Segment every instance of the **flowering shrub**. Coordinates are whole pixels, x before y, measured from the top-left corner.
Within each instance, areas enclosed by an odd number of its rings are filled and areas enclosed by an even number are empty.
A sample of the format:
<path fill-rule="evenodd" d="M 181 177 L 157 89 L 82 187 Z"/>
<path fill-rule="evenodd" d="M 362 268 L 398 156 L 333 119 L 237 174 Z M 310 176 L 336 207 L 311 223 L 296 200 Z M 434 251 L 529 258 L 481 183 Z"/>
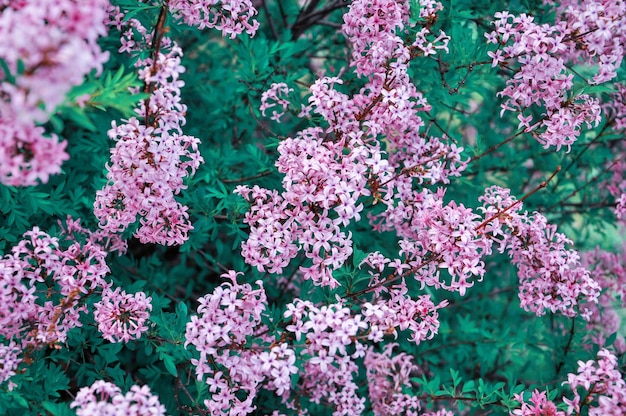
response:
<path fill-rule="evenodd" d="M 493 2 L 414 0 L 0 0 L 0 415 L 422 415 L 622 415 L 626 413 L 626 333 L 623 322 L 626 303 L 626 71 L 623 63 L 626 34 L 626 5 L 623 1 Z"/>

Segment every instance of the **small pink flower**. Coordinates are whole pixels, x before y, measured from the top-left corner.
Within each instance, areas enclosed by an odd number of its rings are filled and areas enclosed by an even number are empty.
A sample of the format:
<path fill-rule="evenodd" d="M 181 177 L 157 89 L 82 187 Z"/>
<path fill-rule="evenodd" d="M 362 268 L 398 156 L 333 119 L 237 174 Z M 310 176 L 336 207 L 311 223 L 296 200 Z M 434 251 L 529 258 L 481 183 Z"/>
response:
<path fill-rule="evenodd" d="M 98 325 L 98 329 L 102 334 L 104 338 L 111 342 L 127 342 L 132 339 L 138 339 L 148 328 L 146 322 L 149 318 L 152 308 L 151 301 L 151 297 L 146 297 L 145 292 L 138 292 L 134 295 L 128 294 L 118 287 L 113 291 L 109 288 L 105 289 L 102 295 L 102 300 L 94 304 L 95 308 L 94 317 Z"/>
<path fill-rule="evenodd" d="M 159 401 L 158 396 L 152 394 L 148 386 L 143 386 L 133 385 L 130 390 L 126 394 L 122 394 L 120 388 L 109 382 L 97 380 L 91 386 L 81 388 L 77 394 L 75 399 L 69 406 L 76 409 L 77 416 L 102 416 L 115 414 L 117 415 L 140 416 L 165 416 L 166 412 L 165 408 Z"/>

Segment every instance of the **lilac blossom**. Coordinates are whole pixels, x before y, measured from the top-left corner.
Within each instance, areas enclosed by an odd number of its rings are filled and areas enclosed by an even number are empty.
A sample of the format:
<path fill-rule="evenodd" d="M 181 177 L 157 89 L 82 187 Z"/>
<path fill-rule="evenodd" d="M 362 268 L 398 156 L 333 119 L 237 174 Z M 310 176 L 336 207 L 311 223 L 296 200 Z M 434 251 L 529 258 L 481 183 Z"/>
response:
<path fill-rule="evenodd" d="M 141 78 L 151 90 L 151 97 L 139 105 L 135 110 L 139 117 L 132 117 L 121 124 L 113 122 L 108 134 L 117 144 L 111 150 L 111 162 L 107 166 L 107 184 L 95 194 L 94 212 L 102 229 L 111 234 L 121 233 L 139 217 L 140 226 L 134 235 L 143 243 L 157 243 L 167 245 L 181 245 L 188 239 L 188 232 L 194 228 L 190 222 L 187 208 L 174 199 L 186 187 L 183 182 L 185 178 L 193 175 L 203 160 L 198 151 L 199 139 L 182 134 L 182 127 L 185 123 L 186 106 L 180 102 L 180 89 L 185 83 L 178 78 L 185 69 L 181 64 L 182 51 L 170 38 L 163 37 L 159 56 L 140 59 L 136 62 Z M 123 14 L 116 9 L 112 9 L 109 23 L 124 31 L 122 36 L 129 51 L 136 52 L 148 48 L 152 41 L 152 36 L 136 19 L 131 19 L 124 25 L 119 16 Z M 133 40 L 136 32 L 143 39 Z"/>
<path fill-rule="evenodd" d="M 27 0 L 18 2 L 11 2 L 0 10 L 0 55 L 10 73 L 0 69 L 0 133 L 2 140 L 0 147 L 0 182 L 7 185 L 20 186 L 36 185 L 37 181 L 48 182 L 49 175 L 60 173 L 60 165 L 69 158 L 65 150 L 67 143 L 52 134 L 46 137 L 43 128 L 37 126 L 46 122 L 58 105 L 62 104 L 71 88 L 82 83 L 85 76 L 93 70 L 101 71 L 103 63 L 108 60 L 108 53 L 102 51 L 97 42 L 98 38 L 107 34 L 105 23 L 107 0 Z"/>
<path fill-rule="evenodd" d="M 134 294 L 129 294 L 117 287 L 116 289 L 106 288 L 102 294 L 102 299 L 94 304 L 95 309 L 94 314 L 94 318 L 98 325 L 98 330 L 107 341 L 114 342 L 127 342 L 131 340 L 139 339 L 149 328 L 147 324 L 152 308 L 151 301 L 151 297 L 147 297 L 144 292 L 138 292 Z"/>
<path fill-rule="evenodd" d="M 81 388 L 78 392 L 70 407 L 75 408 L 77 416 L 103 416 L 115 414 L 122 414 L 132 416 L 165 416 L 166 412 L 165 408 L 159 401 L 158 396 L 152 394 L 148 386 L 143 386 L 133 385 L 127 393 L 123 394 L 120 388 L 109 382 L 97 380 L 91 386 Z"/>

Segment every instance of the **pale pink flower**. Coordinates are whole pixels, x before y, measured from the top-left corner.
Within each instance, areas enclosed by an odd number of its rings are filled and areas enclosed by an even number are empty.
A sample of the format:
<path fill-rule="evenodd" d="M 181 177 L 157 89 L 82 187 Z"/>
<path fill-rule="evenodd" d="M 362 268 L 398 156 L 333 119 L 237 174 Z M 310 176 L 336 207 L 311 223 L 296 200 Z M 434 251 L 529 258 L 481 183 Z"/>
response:
<path fill-rule="evenodd" d="M 101 301 L 95 303 L 94 317 L 98 325 L 98 329 L 104 338 L 111 342 L 127 342 L 131 340 L 139 339 L 149 328 L 147 324 L 152 308 L 151 301 L 151 297 L 147 297 L 144 292 L 138 292 L 134 294 L 128 294 L 118 287 L 114 291 L 109 288 L 104 290 Z"/>
<path fill-rule="evenodd" d="M 165 416 L 166 412 L 165 408 L 159 401 L 158 396 L 152 394 L 149 387 L 145 385 L 141 386 L 133 385 L 126 394 L 122 394 L 121 389 L 112 383 L 98 380 L 88 387 L 84 387 L 80 389 L 70 407 L 75 408 L 77 416 L 106 416 L 114 414 L 118 416 L 122 414 L 132 416 Z"/>
<path fill-rule="evenodd" d="M 228 36 L 232 39 L 246 31 L 250 36 L 254 36 L 259 26 L 259 22 L 252 18 L 259 13 L 253 5 L 252 0 L 172 0 L 169 4 L 169 8 L 173 15 L 180 18 L 189 25 L 196 26 L 201 29 L 208 28 L 214 28 L 221 31 L 223 36 Z"/>

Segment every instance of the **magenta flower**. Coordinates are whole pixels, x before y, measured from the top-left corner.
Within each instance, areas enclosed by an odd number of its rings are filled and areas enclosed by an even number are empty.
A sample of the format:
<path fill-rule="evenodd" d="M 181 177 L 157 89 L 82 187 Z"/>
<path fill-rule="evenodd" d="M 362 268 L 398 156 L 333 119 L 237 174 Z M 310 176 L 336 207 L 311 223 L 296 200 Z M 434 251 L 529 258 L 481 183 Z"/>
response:
<path fill-rule="evenodd" d="M 521 406 L 519 409 L 515 409 L 509 414 L 512 416 L 566 416 L 565 412 L 557 410 L 556 405 L 551 401 L 547 399 L 546 392 L 537 390 L 534 390 L 530 399 L 530 403 L 525 402 L 524 399 L 523 394 L 515 394 L 515 399 L 520 402 Z"/>

